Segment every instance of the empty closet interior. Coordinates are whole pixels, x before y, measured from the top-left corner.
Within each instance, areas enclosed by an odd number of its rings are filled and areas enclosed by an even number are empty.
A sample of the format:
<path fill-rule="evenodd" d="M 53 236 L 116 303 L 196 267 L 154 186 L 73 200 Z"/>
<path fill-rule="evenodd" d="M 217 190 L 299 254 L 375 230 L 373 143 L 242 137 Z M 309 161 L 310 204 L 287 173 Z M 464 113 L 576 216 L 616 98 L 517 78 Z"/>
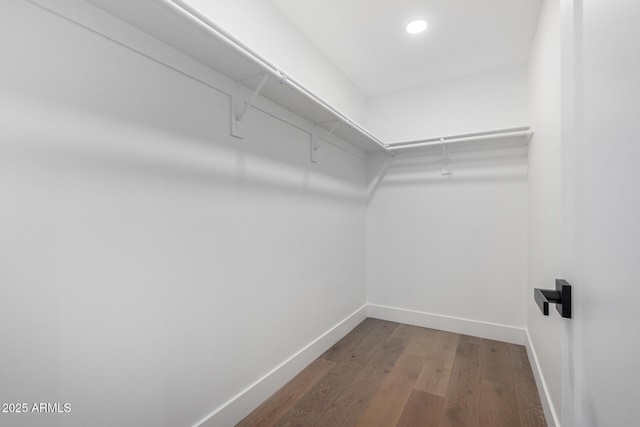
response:
<path fill-rule="evenodd" d="M 531 369 L 547 424 L 560 426 L 563 329 L 566 321 L 552 308 L 545 317 L 534 300 L 534 288 L 552 288 L 562 276 L 561 145 L 561 29 L 559 1 L 539 0 L 474 2 L 469 0 L 304 2 L 289 0 L 3 0 L 0 15 L 0 132 L 0 174 L 3 288 L 1 300 L 0 401 L 29 403 L 29 414 L 0 414 L 15 426 L 47 425 L 230 426 L 242 420 L 300 372 L 313 375 L 339 360 L 337 343 L 366 327 L 395 328 L 388 335 L 428 333 L 437 343 L 501 342 L 498 353 Z M 70 403 L 69 413 L 33 414 L 33 402 Z M 408 35 L 404 27 L 412 18 L 429 21 L 425 33 Z"/>

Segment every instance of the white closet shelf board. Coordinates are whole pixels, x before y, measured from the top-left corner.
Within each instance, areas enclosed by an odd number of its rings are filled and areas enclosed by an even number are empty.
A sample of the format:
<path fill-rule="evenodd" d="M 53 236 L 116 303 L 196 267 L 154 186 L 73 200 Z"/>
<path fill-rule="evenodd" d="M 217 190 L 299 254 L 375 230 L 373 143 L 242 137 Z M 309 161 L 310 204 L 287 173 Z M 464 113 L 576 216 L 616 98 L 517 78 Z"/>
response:
<path fill-rule="evenodd" d="M 511 139 L 522 138 L 528 144 L 533 134 L 532 126 L 523 126 L 485 131 L 463 134 L 444 136 L 433 137 L 415 140 L 388 143 L 388 149 L 393 151 L 406 150 L 415 150 L 421 148 L 440 146 L 444 144 L 473 142 L 482 141 L 490 141 L 504 139 Z"/>
<path fill-rule="evenodd" d="M 252 90 L 260 83 L 260 76 L 266 74 L 270 76 L 260 93 L 265 98 L 284 108 L 297 114 L 327 130 L 332 129 L 332 123 L 340 118 L 334 114 L 337 110 L 332 107 L 328 107 L 313 99 L 293 85 L 284 82 L 274 71 L 275 66 L 269 69 L 252 59 L 231 43 L 207 29 L 206 25 L 180 11 L 180 2 L 172 2 L 168 0 L 87 0 L 92 4 L 121 20 L 143 31 L 149 35 L 218 72 Z M 385 151 L 380 141 L 345 115 L 339 112 L 344 122 L 333 132 L 338 137 L 349 142 L 365 152 Z"/>

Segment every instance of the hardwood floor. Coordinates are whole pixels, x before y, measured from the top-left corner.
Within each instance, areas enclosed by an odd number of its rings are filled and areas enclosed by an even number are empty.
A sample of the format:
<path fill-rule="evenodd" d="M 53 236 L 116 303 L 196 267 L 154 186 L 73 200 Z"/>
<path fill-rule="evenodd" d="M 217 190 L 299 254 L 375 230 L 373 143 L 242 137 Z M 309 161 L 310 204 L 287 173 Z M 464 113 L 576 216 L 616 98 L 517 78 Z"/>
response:
<path fill-rule="evenodd" d="M 543 413 L 525 348 L 517 345 L 368 318 L 239 423 L 238 426 L 359 426 L 409 427 L 428 426 L 511 427 L 546 426 Z"/>

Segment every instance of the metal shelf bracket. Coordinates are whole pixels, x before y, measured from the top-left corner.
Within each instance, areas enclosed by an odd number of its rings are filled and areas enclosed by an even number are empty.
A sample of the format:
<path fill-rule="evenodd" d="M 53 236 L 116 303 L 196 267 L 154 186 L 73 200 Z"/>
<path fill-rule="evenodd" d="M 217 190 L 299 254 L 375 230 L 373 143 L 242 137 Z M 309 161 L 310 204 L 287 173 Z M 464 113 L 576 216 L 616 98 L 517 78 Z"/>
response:
<path fill-rule="evenodd" d="M 260 82 L 254 90 L 250 99 L 248 102 L 244 101 L 241 96 L 242 90 L 240 83 L 236 83 L 236 92 L 232 95 L 231 116 L 231 135 L 238 138 L 244 138 L 244 133 L 241 124 L 244 117 L 251 106 L 252 106 L 268 79 L 268 74 L 263 74 Z"/>
<path fill-rule="evenodd" d="M 320 132 L 326 132 L 325 130 L 317 125 L 314 125 L 314 129 L 311 136 L 311 161 L 317 164 L 317 152 L 324 142 L 330 137 L 340 124 L 342 122 L 338 119 L 333 126 L 324 137 L 320 137 Z"/>

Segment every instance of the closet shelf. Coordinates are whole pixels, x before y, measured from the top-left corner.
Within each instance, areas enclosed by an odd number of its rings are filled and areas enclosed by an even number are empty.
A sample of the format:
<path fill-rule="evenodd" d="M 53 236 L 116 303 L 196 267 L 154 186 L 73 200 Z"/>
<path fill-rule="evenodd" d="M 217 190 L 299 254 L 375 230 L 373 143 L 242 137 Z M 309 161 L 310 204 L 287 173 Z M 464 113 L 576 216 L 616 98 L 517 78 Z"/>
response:
<path fill-rule="evenodd" d="M 388 151 L 387 145 L 381 141 L 356 122 L 324 100 L 300 82 L 285 73 L 269 60 L 253 50 L 183 0 L 137 0 L 133 3 L 129 0 L 88 0 L 89 2 L 122 21 L 126 22 L 216 71 L 253 92 L 252 101 L 260 94 L 270 101 L 306 119 L 316 126 L 312 135 L 314 139 L 328 138 L 330 132 L 366 152 Z M 241 107 L 240 121 L 251 103 L 245 99 L 233 101 L 247 104 Z M 315 149 L 320 147 L 316 142 Z"/>
<path fill-rule="evenodd" d="M 533 134 L 531 126 L 525 126 L 464 134 L 434 137 L 389 143 L 383 142 L 353 120 L 238 39 L 189 4 L 186 0 L 84 0 L 115 18 L 120 23 L 124 22 L 216 72 L 215 83 L 205 82 L 199 77 L 156 58 L 154 47 L 147 44 L 141 52 L 137 47 L 128 45 L 128 30 L 119 29 L 124 33 L 123 40 L 117 40 L 102 31 L 102 25 L 89 25 L 79 22 L 67 14 L 72 8 L 65 6 L 65 1 L 33 0 L 47 9 L 131 49 L 164 65 L 231 96 L 231 134 L 242 139 L 244 129 L 251 124 L 239 126 L 250 107 L 254 107 L 310 134 L 311 150 L 311 161 L 317 161 L 317 152 L 325 141 L 334 135 L 352 144 L 363 152 L 383 152 L 392 156 L 402 150 L 441 145 L 446 155 L 445 145 L 449 143 L 515 137 L 527 137 L 527 143 Z M 83 0 L 74 0 L 70 3 L 83 3 Z"/>
<path fill-rule="evenodd" d="M 532 126 L 519 126 L 521 127 L 508 128 L 464 134 L 445 136 L 433 137 L 415 140 L 395 142 L 387 144 L 388 150 L 392 151 L 396 151 L 405 149 L 427 147 L 437 145 L 441 145 L 458 142 L 489 140 L 505 138 L 522 137 L 526 137 L 528 143 L 533 134 Z"/>

